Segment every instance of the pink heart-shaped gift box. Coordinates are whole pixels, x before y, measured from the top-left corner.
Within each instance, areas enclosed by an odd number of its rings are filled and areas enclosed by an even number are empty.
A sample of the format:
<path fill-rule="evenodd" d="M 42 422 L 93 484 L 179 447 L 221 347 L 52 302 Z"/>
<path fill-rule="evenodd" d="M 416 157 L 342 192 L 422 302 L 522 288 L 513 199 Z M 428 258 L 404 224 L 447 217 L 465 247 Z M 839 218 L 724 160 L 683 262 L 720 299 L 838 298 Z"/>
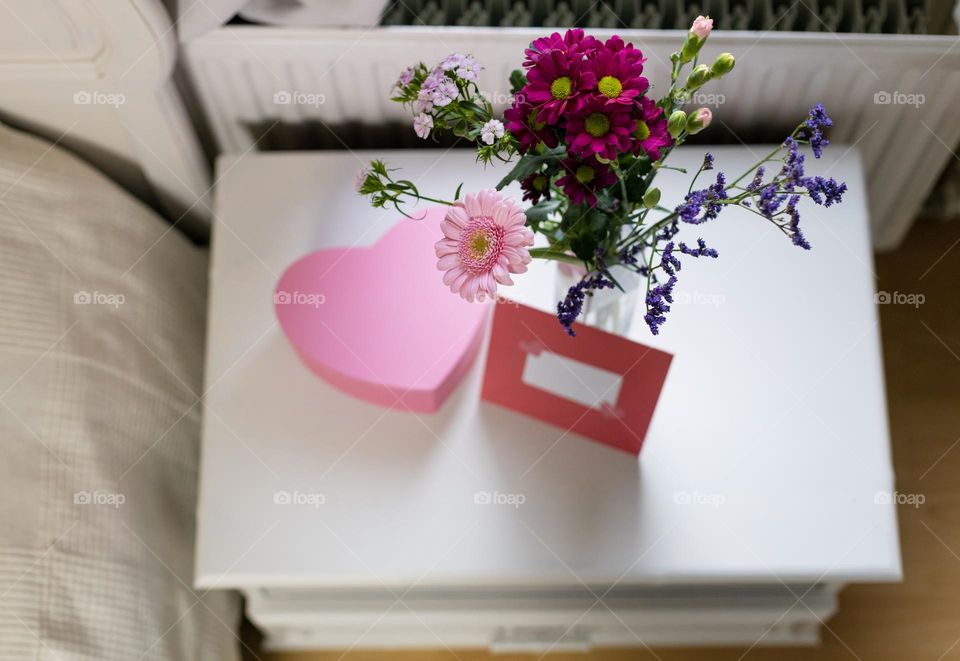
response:
<path fill-rule="evenodd" d="M 466 373 L 479 351 L 489 305 L 466 302 L 443 285 L 433 246 L 442 236 L 440 226 L 446 207 L 432 207 L 423 212 L 415 212 L 416 220 L 402 219 L 371 247 L 346 247 L 318 250 L 294 262 L 280 277 L 274 293 L 274 307 L 281 328 L 307 367 L 342 391 L 380 406 L 405 408 L 417 412 L 435 412 Z"/>

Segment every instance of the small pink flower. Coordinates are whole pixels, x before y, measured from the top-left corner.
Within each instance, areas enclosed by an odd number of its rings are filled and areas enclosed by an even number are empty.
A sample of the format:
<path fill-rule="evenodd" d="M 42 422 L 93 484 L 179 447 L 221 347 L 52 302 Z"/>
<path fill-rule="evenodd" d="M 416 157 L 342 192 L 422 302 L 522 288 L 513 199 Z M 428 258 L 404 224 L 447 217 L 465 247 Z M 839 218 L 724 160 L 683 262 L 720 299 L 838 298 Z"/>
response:
<path fill-rule="evenodd" d="M 689 32 L 702 41 L 708 37 L 713 28 L 713 20 L 708 17 L 700 16 L 696 17 Z"/>
<path fill-rule="evenodd" d="M 366 180 L 370 173 L 369 168 L 363 167 L 357 171 L 354 182 L 355 186 L 355 190 L 359 193 L 361 190 Z"/>
<path fill-rule="evenodd" d="M 425 113 L 422 113 L 414 119 L 414 125 L 415 133 L 422 139 L 427 139 L 434 125 L 432 116 Z"/>
<path fill-rule="evenodd" d="M 415 69 L 412 67 L 406 67 L 399 76 L 397 84 L 398 87 L 402 87 L 408 85 L 413 79 L 415 75 Z"/>
<path fill-rule="evenodd" d="M 695 131 L 698 131 L 706 128 L 712 123 L 712 111 L 706 107 L 699 108 L 693 113 L 688 121 L 688 126 Z"/>
<path fill-rule="evenodd" d="M 498 284 L 512 285 L 511 274 L 523 273 L 532 259 L 527 249 L 534 241 L 533 232 L 525 226 L 526 218 L 523 207 L 515 201 L 494 190 L 487 189 L 475 194 L 467 194 L 448 209 L 440 227 L 445 237 L 434 245 L 440 271 L 445 271 L 443 283 L 467 301 L 483 301 L 495 297 Z"/>

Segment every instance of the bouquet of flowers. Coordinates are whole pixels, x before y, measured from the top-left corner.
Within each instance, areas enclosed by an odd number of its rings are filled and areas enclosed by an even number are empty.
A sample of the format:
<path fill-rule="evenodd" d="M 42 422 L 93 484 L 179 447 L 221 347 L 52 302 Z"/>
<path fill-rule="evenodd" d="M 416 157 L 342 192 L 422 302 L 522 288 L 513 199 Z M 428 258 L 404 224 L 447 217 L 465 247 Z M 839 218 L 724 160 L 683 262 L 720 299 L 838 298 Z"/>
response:
<path fill-rule="evenodd" d="M 500 119 L 476 83 L 481 65 L 470 55 L 452 54 L 430 69 L 421 62 L 401 72 L 392 99 L 411 108 L 415 133 L 424 140 L 445 131 L 476 144 L 479 161 L 515 163 L 495 189 L 461 195 L 461 184 L 450 201 L 424 196 L 411 181 L 396 178 L 383 161 L 374 161 L 358 175 L 358 192 L 369 197 L 374 207 L 400 206 L 406 200 L 424 200 L 449 205 L 442 227 L 444 238 L 435 245 L 444 284 L 470 302 L 496 296 L 498 286 L 513 284 L 511 276 L 525 272 L 533 257 L 577 264 L 583 275 L 557 304 L 557 318 L 570 335 L 587 298 L 604 289 L 623 289 L 611 269 L 627 269 L 646 281 L 645 320 L 652 334 L 657 334 L 669 311 L 683 258 L 716 258 L 719 254 L 699 237 L 694 242 L 680 240 L 681 229 L 713 221 L 725 208 L 734 205 L 764 218 L 803 250 L 811 248 L 800 227 L 799 202 L 804 197 L 827 207 L 840 202 L 847 186 L 837 180 L 805 174 L 805 147 L 818 159 L 828 142 L 823 132 L 833 124 L 821 104 L 815 105 L 784 142 L 735 179 L 717 171 L 698 188 L 698 181 L 715 167 L 713 155 L 706 153 L 683 199 L 665 203 L 655 181 L 672 149 L 711 124 L 710 108 L 686 109 L 697 90 L 731 72 L 736 62 L 732 54 L 722 53 L 709 64 L 699 62 L 700 52 L 712 29 L 712 19 L 700 16 L 694 22 L 680 49 L 671 55 L 670 86 L 659 99 L 651 98 L 642 52 L 616 35 L 603 42 L 576 28 L 537 39 L 526 49 L 522 69 L 510 74 L 513 102 Z M 519 182 L 527 207 L 499 192 L 514 181 Z M 545 246 L 533 247 L 535 234 L 545 238 Z"/>

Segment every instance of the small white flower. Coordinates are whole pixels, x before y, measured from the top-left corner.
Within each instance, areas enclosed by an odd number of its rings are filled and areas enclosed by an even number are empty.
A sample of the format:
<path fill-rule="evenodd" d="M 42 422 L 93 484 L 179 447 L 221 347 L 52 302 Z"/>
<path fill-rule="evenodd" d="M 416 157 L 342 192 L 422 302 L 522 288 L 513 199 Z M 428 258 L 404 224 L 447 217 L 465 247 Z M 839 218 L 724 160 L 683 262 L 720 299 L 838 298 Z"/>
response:
<path fill-rule="evenodd" d="M 504 135 L 504 126 L 502 122 L 495 119 L 491 119 L 482 126 L 481 131 L 481 137 L 482 141 L 489 145 L 493 144 Z"/>
<path fill-rule="evenodd" d="M 414 119 L 414 128 L 417 136 L 423 139 L 428 138 L 434 125 L 432 116 L 422 113 Z"/>

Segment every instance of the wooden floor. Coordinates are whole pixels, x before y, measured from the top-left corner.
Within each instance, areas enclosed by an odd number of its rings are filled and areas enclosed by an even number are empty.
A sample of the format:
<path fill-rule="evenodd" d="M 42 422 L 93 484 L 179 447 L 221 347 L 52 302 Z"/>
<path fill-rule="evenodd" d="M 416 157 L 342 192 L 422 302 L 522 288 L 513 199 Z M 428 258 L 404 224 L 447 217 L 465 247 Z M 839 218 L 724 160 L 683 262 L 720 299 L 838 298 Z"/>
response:
<path fill-rule="evenodd" d="M 924 295 L 926 301 L 917 307 L 902 305 L 880 305 L 894 456 L 899 493 L 924 494 L 926 501 L 919 508 L 900 506 L 899 517 L 905 577 L 903 584 L 882 586 L 849 586 L 840 596 L 840 613 L 829 621 L 821 648 L 781 649 L 660 650 L 614 650 L 582 655 L 550 655 L 548 659 L 644 660 L 683 661 L 850 659 L 898 661 L 960 659 L 960 220 L 949 224 L 918 222 L 900 250 L 877 257 L 877 291 Z M 483 651 L 457 650 L 455 654 L 448 651 L 319 653 L 258 654 L 262 661 L 369 661 L 471 661 L 494 658 L 504 661 L 537 659 L 530 656 L 491 656 Z"/>

